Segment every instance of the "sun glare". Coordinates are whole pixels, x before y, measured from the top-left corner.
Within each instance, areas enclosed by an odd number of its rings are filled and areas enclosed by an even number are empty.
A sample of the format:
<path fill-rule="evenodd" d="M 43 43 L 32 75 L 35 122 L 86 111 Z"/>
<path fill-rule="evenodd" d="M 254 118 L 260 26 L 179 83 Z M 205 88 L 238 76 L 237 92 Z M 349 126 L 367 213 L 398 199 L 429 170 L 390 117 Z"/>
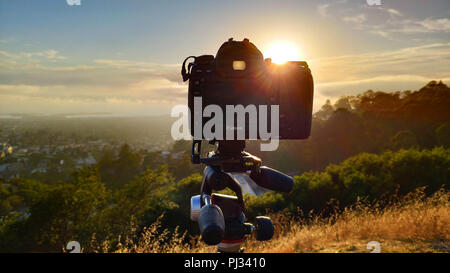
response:
<path fill-rule="evenodd" d="M 267 49 L 264 53 L 264 58 L 271 58 L 273 63 L 282 64 L 288 61 L 299 61 L 300 59 L 300 55 L 298 50 L 296 46 L 290 43 L 284 42 L 280 43 L 278 43 L 274 44 Z"/>

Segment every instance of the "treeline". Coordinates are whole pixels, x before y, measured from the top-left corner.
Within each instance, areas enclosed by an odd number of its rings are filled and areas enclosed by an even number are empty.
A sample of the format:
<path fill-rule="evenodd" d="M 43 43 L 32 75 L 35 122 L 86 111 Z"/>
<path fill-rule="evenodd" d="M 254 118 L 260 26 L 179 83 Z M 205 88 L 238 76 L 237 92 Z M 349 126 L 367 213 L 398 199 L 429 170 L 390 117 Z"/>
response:
<path fill-rule="evenodd" d="M 249 142 L 247 146 L 250 151 L 262 157 L 265 163 L 270 166 L 292 174 L 299 174 L 305 171 L 314 170 L 323 170 L 331 163 L 337 163 L 349 157 L 363 152 L 380 153 L 386 150 L 394 150 L 413 148 L 425 148 L 429 149 L 437 146 L 450 147 L 450 88 L 442 82 L 432 81 L 418 91 L 386 92 L 369 90 L 359 95 L 342 97 L 333 104 L 329 100 L 313 117 L 311 137 L 307 140 L 293 141 L 281 141 L 279 148 L 276 152 L 260 152 L 258 143 Z"/>
<path fill-rule="evenodd" d="M 107 188 L 114 190 L 120 189 L 135 177 L 143 172 L 147 169 L 155 169 L 161 166 L 166 165 L 168 169 L 175 179 L 180 179 L 195 173 L 199 173 L 203 170 L 201 165 L 191 165 L 189 149 L 190 142 L 184 141 L 178 141 L 173 146 L 171 150 L 167 151 L 169 154 L 164 154 L 160 151 L 133 151 L 128 144 L 122 145 L 118 152 L 111 150 L 106 150 L 97 164 L 102 181 L 105 181 Z"/>

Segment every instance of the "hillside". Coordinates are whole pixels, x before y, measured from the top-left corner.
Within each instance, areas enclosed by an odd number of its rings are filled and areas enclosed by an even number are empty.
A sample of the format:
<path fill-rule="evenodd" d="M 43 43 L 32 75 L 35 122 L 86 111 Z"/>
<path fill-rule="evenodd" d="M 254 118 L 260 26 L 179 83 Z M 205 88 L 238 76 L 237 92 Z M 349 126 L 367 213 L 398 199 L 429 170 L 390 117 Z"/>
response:
<path fill-rule="evenodd" d="M 245 247 L 247 252 L 367 252 L 367 242 L 377 241 L 381 244 L 383 252 L 450 252 L 450 193 L 447 188 L 450 178 L 450 149 L 436 148 L 432 150 L 402 150 L 395 152 L 386 152 L 380 155 L 370 154 L 362 154 L 352 157 L 337 165 L 331 165 L 323 172 L 309 172 L 295 177 L 294 188 L 292 192 L 285 194 L 271 192 L 260 196 L 245 196 L 248 217 L 250 222 L 258 215 L 267 215 L 267 211 L 273 211 L 270 215 L 274 221 L 276 233 L 273 240 L 263 243 L 251 239 Z M 190 223 L 192 230 L 181 235 L 182 228 L 171 234 L 168 223 L 175 222 L 180 226 L 180 217 L 188 214 L 189 202 L 181 193 L 194 194 L 198 189 L 201 177 L 192 176 L 179 182 L 176 186 L 179 195 L 168 194 L 174 202 L 178 195 L 180 207 L 169 209 L 149 227 L 127 239 L 116 251 L 123 252 L 216 252 L 215 248 L 203 244 L 198 236 L 195 223 Z M 101 242 L 101 245 L 111 245 L 112 241 Z M 97 251 L 105 251 L 97 247 Z"/>
<path fill-rule="evenodd" d="M 261 243 L 252 238 L 244 245 L 246 252 L 292 253 L 305 252 L 339 253 L 360 252 L 371 252 L 373 248 L 367 249 L 367 244 L 372 241 L 380 242 L 380 252 L 443 252 L 450 253 L 450 192 L 443 189 L 426 198 L 423 189 L 419 189 L 399 199 L 393 197 L 389 203 L 383 208 L 383 202 L 368 204 L 360 201 L 342 211 L 336 212 L 329 217 L 307 217 L 296 219 L 280 212 L 271 216 L 274 220 L 276 233 L 271 241 Z M 194 247 L 182 243 L 183 236 L 176 235 L 172 236 L 160 236 L 158 232 L 159 222 L 157 222 L 142 234 L 137 244 L 124 245 L 117 252 L 216 252 L 216 248 L 204 245 L 198 237 L 193 239 Z M 163 243 L 168 239 L 170 243 Z"/>
<path fill-rule="evenodd" d="M 414 91 L 409 90 L 393 92 L 388 92 L 368 90 L 354 96 L 342 96 L 333 103 L 329 101 L 315 114 L 313 118 L 311 135 L 309 139 L 300 141 L 292 140 L 280 142 L 280 146 L 276 152 L 259 152 L 258 143 L 251 143 L 247 145 L 249 151 L 255 153 L 262 158 L 265 164 L 293 175 L 298 175 L 305 171 L 313 170 L 317 171 L 325 169 L 329 164 L 338 163 L 349 157 L 365 152 L 379 154 L 386 150 L 395 150 L 419 147 L 428 149 L 438 146 L 450 147 L 450 88 L 442 82 L 432 81 L 418 90 Z"/>
<path fill-rule="evenodd" d="M 298 222 L 285 222 L 281 232 L 276 239 L 268 243 L 262 244 L 254 243 L 248 247 L 248 252 L 369 252 L 366 245 L 371 241 L 380 242 L 381 252 L 450 252 L 450 213 L 449 192 L 441 191 L 428 198 L 423 200 L 423 193 L 418 191 L 383 209 L 359 204 L 345 211 L 324 219 L 314 218 L 306 223 Z"/>

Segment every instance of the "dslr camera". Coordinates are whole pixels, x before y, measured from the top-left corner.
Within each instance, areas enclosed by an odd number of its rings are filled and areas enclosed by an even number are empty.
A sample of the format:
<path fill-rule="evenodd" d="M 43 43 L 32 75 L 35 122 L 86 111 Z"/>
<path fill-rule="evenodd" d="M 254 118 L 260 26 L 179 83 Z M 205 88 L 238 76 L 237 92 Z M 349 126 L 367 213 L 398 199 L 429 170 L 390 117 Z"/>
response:
<path fill-rule="evenodd" d="M 271 59 L 264 59 L 263 55 L 254 44 L 247 39 L 235 42 L 231 37 L 227 42 L 223 43 L 215 57 L 213 55 L 191 56 L 184 60 L 182 70 L 183 81 L 189 80 L 188 97 L 188 105 L 190 112 L 190 131 L 194 139 L 222 140 L 245 139 L 267 139 L 266 132 L 272 132 L 271 138 L 284 139 L 304 139 L 309 137 L 311 128 L 313 97 L 313 80 L 310 69 L 305 61 L 290 61 L 280 65 L 271 62 Z M 218 118 L 207 111 L 206 116 L 204 110 L 211 105 L 219 107 L 223 113 L 221 124 L 215 123 L 215 128 L 214 136 L 209 138 L 203 134 L 203 128 L 212 118 Z M 186 68 L 186 61 L 191 58 L 195 59 Z M 241 117 L 237 109 L 243 110 Z"/>

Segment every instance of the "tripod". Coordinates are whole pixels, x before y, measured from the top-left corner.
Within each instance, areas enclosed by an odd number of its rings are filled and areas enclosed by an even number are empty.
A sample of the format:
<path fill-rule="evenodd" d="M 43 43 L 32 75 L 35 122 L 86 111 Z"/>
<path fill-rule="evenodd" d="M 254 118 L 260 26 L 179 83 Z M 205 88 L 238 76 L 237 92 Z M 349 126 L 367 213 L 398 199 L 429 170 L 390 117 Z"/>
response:
<path fill-rule="evenodd" d="M 192 146 L 191 161 L 195 164 L 205 164 L 200 194 L 191 198 L 191 219 L 198 222 L 203 241 L 209 245 L 218 245 L 218 252 L 242 252 L 241 246 L 247 239 L 250 234 L 256 233 L 256 239 L 262 241 L 271 239 L 274 233 L 274 227 L 270 218 L 262 216 L 256 217 L 257 226 L 245 222 L 245 206 L 243 197 L 242 184 L 254 190 L 259 190 L 260 193 L 269 190 L 287 192 L 292 189 L 293 182 L 292 178 L 275 170 L 261 166 L 261 159 L 245 151 L 245 140 L 229 141 L 211 141 L 212 144 L 217 144 L 217 150 L 206 157 L 200 157 L 201 141 L 195 139 Z M 226 188 L 232 189 L 236 196 L 213 193 L 213 191 L 220 191 Z M 245 177 L 250 178 L 242 180 L 238 177 Z"/>

